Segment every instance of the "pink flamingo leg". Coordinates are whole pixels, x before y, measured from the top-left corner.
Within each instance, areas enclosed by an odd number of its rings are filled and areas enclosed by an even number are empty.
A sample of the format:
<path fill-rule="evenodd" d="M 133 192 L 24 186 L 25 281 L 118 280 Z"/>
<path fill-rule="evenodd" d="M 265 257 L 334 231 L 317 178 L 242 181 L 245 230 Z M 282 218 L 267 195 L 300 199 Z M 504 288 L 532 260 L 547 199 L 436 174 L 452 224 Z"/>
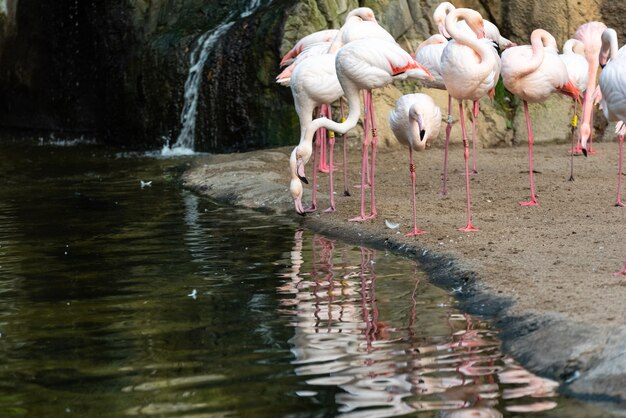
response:
<path fill-rule="evenodd" d="M 369 146 L 370 141 L 369 136 L 369 112 L 367 111 L 368 95 L 365 93 L 364 102 L 365 113 L 364 130 L 364 139 L 362 145 L 362 153 L 361 176 L 361 204 L 360 215 L 354 218 L 349 219 L 349 221 L 356 222 L 363 221 L 367 219 L 365 215 L 365 192 L 366 184 L 369 178 L 368 172 Z"/>
<path fill-rule="evenodd" d="M 410 162 L 409 168 L 411 177 L 412 188 L 413 218 L 413 231 L 406 234 L 406 236 L 410 236 L 419 235 L 425 233 L 425 231 L 417 229 L 416 220 L 416 180 L 415 167 L 413 159 L 413 150 L 411 146 L 409 146 L 409 150 Z"/>
<path fill-rule="evenodd" d="M 343 147 L 343 165 L 344 187 L 344 196 L 350 196 L 348 188 L 348 171 L 347 152 L 348 154 L 347 145 L 347 135 L 343 133 L 342 137 Z M 340 99 L 341 122 L 344 123 L 346 119 L 345 118 L 345 112 L 343 100 L 341 97 Z"/>
<path fill-rule="evenodd" d="M 368 90 L 368 101 L 370 120 L 370 124 L 372 132 L 371 153 L 371 165 L 370 163 L 371 170 L 370 174 L 371 194 L 371 207 L 370 214 L 367 218 L 372 219 L 377 216 L 377 211 L 375 205 L 375 165 L 376 153 L 378 138 L 375 120 L 375 116 L 372 92 Z"/>
<path fill-rule="evenodd" d="M 518 203 L 522 206 L 536 206 L 538 203 L 535 194 L 534 182 L 533 165 L 533 156 L 532 152 L 534 139 L 533 136 L 527 102 L 524 100 L 524 107 L 526 119 L 527 128 L 528 136 L 529 158 L 529 175 L 530 179 L 531 199 L 528 201 L 524 201 Z"/>
<path fill-rule="evenodd" d="M 593 141 L 593 132 L 594 120 L 593 105 L 593 101 L 590 105 L 591 109 L 592 109 L 590 117 L 590 125 L 591 129 L 589 137 L 589 141 L 588 154 L 597 154 L 597 151 L 592 149 Z"/>
<path fill-rule="evenodd" d="M 466 186 L 467 217 L 467 223 L 466 227 L 457 229 L 466 232 L 478 231 L 478 229 L 472 225 L 471 220 L 470 188 L 469 171 L 469 149 L 463 111 L 463 105 L 461 99 L 459 102 L 459 109 L 462 132 L 462 137 L 464 149 L 465 170 Z"/>
<path fill-rule="evenodd" d="M 449 143 L 452 126 L 452 98 L 448 93 L 448 114 L 446 130 L 446 135 L 444 151 L 443 179 L 443 184 L 441 192 L 440 191 L 441 196 L 447 196 L 448 191 L 447 187 L 448 161 L 448 153 Z"/>
<path fill-rule="evenodd" d="M 329 171 L 329 187 L 330 203 L 330 207 L 323 211 L 326 213 L 335 212 L 334 187 L 333 168 L 333 157 L 335 141 L 335 135 L 334 131 L 329 131 L 329 165 L 331 169 Z M 331 118 L 330 107 L 327 107 L 327 115 L 329 119 Z"/>
<path fill-rule="evenodd" d="M 326 129 L 322 127 L 323 133 L 323 140 L 320 145 L 320 155 L 319 172 L 329 173 L 329 167 L 327 163 L 327 142 Z M 329 113 L 328 109 L 329 105 L 323 104 L 320 109 L 320 116 L 327 116 Z"/>
<path fill-rule="evenodd" d="M 306 213 L 314 212 L 317 208 L 316 202 L 317 186 L 317 173 L 318 169 L 317 162 L 317 155 L 319 148 L 319 143 L 321 142 L 320 137 L 320 132 L 323 130 L 318 130 L 314 143 L 313 160 L 313 170 L 312 193 L 312 199 L 311 206 L 303 211 Z"/>
<path fill-rule="evenodd" d="M 473 163 L 472 170 L 471 174 L 474 175 L 478 174 L 477 168 L 477 135 L 476 124 L 479 112 L 479 101 L 477 100 L 473 102 L 472 121 L 472 157 Z"/>
<path fill-rule="evenodd" d="M 622 270 L 618 271 L 612 274 L 615 276 L 626 276 L 626 263 L 625 263 Z"/>
<path fill-rule="evenodd" d="M 619 207 L 623 207 L 625 206 L 621 199 L 621 192 L 622 172 L 623 152 L 624 134 L 620 133 L 618 136 L 619 150 L 618 172 L 617 195 L 615 206 Z"/>

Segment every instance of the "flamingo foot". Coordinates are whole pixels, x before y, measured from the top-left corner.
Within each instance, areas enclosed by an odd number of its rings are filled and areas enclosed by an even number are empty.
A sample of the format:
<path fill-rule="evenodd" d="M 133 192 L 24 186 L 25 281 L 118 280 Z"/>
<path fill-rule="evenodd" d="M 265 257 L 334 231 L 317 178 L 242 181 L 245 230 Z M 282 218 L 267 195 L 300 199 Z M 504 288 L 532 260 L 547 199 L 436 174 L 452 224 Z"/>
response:
<path fill-rule="evenodd" d="M 336 208 L 333 206 L 330 207 L 324 210 L 324 213 L 332 213 L 336 211 Z"/>
<path fill-rule="evenodd" d="M 613 272 L 613 276 L 626 276 L 626 264 L 625 262 L 623 269 L 614 273 Z"/>
<path fill-rule="evenodd" d="M 479 231 L 479 229 L 475 227 L 470 223 L 468 223 L 466 227 L 462 228 L 457 228 L 457 230 L 465 232 L 472 232 Z"/>
<path fill-rule="evenodd" d="M 614 206 L 617 207 L 625 207 L 625 205 L 621 200 L 617 200 Z"/>
<path fill-rule="evenodd" d="M 438 195 L 439 195 L 440 198 L 444 199 L 448 198 L 448 191 L 446 190 L 441 190 Z"/>
<path fill-rule="evenodd" d="M 570 154 L 577 155 L 581 155 L 583 154 L 582 147 L 579 145 L 574 148 L 569 149 L 568 152 Z"/>
<path fill-rule="evenodd" d="M 314 205 L 311 206 L 311 207 L 304 209 L 304 212 L 307 213 L 311 213 L 316 211 L 317 209 L 318 208 Z"/>
<path fill-rule="evenodd" d="M 537 206 L 538 204 L 537 200 L 534 197 L 530 199 L 532 200 L 527 201 L 523 201 L 519 202 L 519 205 L 522 206 Z"/>
<path fill-rule="evenodd" d="M 370 218 L 366 217 L 367 216 L 357 216 L 359 217 L 352 218 L 347 221 L 352 222 L 362 222 Z"/>
<path fill-rule="evenodd" d="M 469 173 L 471 177 L 472 176 L 478 175 L 478 170 L 474 169 L 471 169 L 473 170 Z"/>
<path fill-rule="evenodd" d="M 408 237 L 411 236 L 420 235 L 426 233 L 426 231 L 422 230 L 416 229 L 413 230 L 413 231 L 406 234 L 404 235 Z"/>

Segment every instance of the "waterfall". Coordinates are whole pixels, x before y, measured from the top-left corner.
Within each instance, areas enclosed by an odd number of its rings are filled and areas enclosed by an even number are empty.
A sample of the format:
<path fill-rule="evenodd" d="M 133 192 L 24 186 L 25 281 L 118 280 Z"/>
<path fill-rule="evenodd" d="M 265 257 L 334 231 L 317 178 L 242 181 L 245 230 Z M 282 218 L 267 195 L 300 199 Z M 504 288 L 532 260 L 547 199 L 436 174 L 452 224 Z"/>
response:
<path fill-rule="evenodd" d="M 185 83 L 184 104 L 180 119 L 182 127 L 175 143 L 170 147 L 169 143 L 165 144 L 161 152 L 162 156 L 190 155 L 194 154 L 196 120 L 198 99 L 202 78 L 202 71 L 206 61 L 217 42 L 232 26 L 236 21 L 232 19 L 236 14 L 232 14 L 216 27 L 208 31 L 202 35 L 198 39 L 190 55 L 190 67 L 188 76 Z M 244 18 L 251 15 L 261 4 L 261 0 L 249 0 L 243 11 L 239 14 L 239 18 Z"/>

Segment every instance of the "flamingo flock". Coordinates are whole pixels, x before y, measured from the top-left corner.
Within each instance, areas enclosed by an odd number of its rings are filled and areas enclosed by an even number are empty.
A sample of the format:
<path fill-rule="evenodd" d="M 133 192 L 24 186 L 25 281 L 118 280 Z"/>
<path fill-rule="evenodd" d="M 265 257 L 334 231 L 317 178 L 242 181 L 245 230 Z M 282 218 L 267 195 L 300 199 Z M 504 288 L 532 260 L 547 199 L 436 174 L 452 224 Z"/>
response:
<path fill-rule="evenodd" d="M 357 125 L 361 115 L 361 95 L 364 108 L 360 191 L 361 195 L 360 213 L 349 220 L 359 222 L 376 218 L 378 214 L 375 198 L 377 123 L 371 92 L 399 80 L 415 81 L 423 86 L 448 91 L 448 108 L 441 195 L 447 195 L 448 147 L 452 125 L 452 98 L 458 101 L 465 168 L 466 208 L 466 225 L 458 230 L 467 232 L 479 230 L 472 224 L 471 209 L 470 175 L 477 175 L 476 124 L 479 113 L 479 100 L 485 96 L 493 97 L 500 77 L 505 88 L 523 101 L 528 137 L 530 199 L 518 203 L 523 206 L 538 206 L 533 175 L 533 135 L 527 103 L 540 103 L 557 92 L 573 99 L 572 140 L 578 124 L 577 108 L 581 105 L 582 117 L 577 144 L 571 143 L 571 155 L 592 153 L 593 104 L 599 103 L 607 120 L 617 122 L 619 161 L 616 206 L 623 207 L 621 185 L 624 136 L 626 132 L 626 48 L 618 49 L 616 32 L 600 22 L 588 22 L 579 27 L 572 38 L 566 42 L 560 56 L 555 38 L 544 29 L 535 29 L 530 36 L 530 45 L 518 45 L 503 37 L 495 25 L 483 19 L 479 12 L 466 8 L 457 8 L 449 2 L 443 2 L 434 10 L 433 19 L 439 31 L 420 44 L 413 55 L 406 52 L 378 22 L 372 10 L 365 6 L 351 11 L 340 29 L 316 32 L 301 39 L 281 60 L 281 66 L 287 66 L 277 78 L 278 83 L 290 86 L 300 122 L 300 141 L 290 154 L 291 192 L 297 214 L 304 214 L 315 209 L 316 171 L 328 172 L 331 201 L 327 213 L 335 210 L 332 154 L 335 132 L 344 135 L 344 194 L 348 196 L 345 134 Z M 407 236 L 419 235 L 425 232 L 417 228 L 416 170 L 412 151 L 423 151 L 439 135 L 442 112 L 430 96 L 420 93 L 401 96 L 389 116 L 389 124 L 398 141 L 408 148 L 412 191 L 413 225 Z M 306 178 L 305 167 L 313 155 L 313 205 L 305 210 L 302 200 Z M 463 100 L 472 100 L 472 167 L 470 171 L 470 151 L 463 107 Z M 331 104 L 339 100 L 341 109 L 341 122 L 334 122 Z M 348 102 L 348 116 L 344 115 L 343 98 Z M 370 196 L 368 209 L 365 201 L 368 187 Z M 626 264 L 616 275 L 626 275 Z M 573 161 L 569 180 L 573 180 Z M 598 81 L 599 66 L 603 68 Z"/>

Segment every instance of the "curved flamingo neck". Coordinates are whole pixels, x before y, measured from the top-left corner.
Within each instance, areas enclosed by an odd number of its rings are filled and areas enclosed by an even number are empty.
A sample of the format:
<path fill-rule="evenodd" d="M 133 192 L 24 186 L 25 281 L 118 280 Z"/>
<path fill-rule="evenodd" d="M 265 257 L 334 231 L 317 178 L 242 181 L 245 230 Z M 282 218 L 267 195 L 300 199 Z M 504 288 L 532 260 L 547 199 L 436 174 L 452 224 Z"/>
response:
<path fill-rule="evenodd" d="M 583 56 L 584 56 L 584 44 L 580 41 L 576 39 L 572 38 L 567 40 L 563 46 L 563 53 L 576 54 Z"/>
<path fill-rule="evenodd" d="M 472 49 L 480 56 L 481 62 L 479 63 L 477 72 L 490 72 L 494 65 L 494 57 L 490 47 L 479 39 L 484 37 L 484 27 L 477 28 L 474 23 L 477 18 L 480 18 L 480 14 L 470 9 L 459 8 L 453 10 L 446 16 L 445 23 L 445 27 L 448 32 L 455 41 L 460 44 L 468 47 Z M 461 29 L 457 23 L 460 19 L 465 19 L 470 29 L 474 32 L 475 36 L 468 32 Z"/>
<path fill-rule="evenodd" d="M 618 54 L 618 43 L 616 31 L 612 29 L 606 29 L 602 34 L 602 46 L 600 51 L 599 60 L 599 64 L 602 66 L 606 65 L 609 59 L 615 59 Z"/>
<path fill-rule="evenodd" d="M 343 46 L 343 34 L 350 25 L 355 24 L 364 20 L 360 17 L 355 15 L 349 15 L 346 19 L 345 23 L 339 30 L 334 39 L 330 45 L 328 51 L 328 53 L 332 54 L 336 54 L 339 49 Z"/>
<path fill-rule="evenodd" d="M 443 2 L 438 5 L 433 14 L 433 19 L 438 28 L 440 34 L 447 38 L 449 37 L 449 33 L 446 31 L 445 24 L 445 20 L 447 16 L 451 11 L 455 10 L 455 6 L 449 2 Z"/>
<path fill-rule="evenodd" d="M 313 120 L 307 127 L 302 140 L 301 143 L 307 147 L 311 147 L 314 135 L 317 130 L 321 128 L 325 128 L 340 134 L 344 134 L 357 125 L 360 115 L 361 109 L 360 105 L 359 90 L 356 85 L 349 80 L 342 80 L 342 85 L 349 108 L 349 112 L 345 122 L 339 123 L 327 118 L 318 118 Z"/>

